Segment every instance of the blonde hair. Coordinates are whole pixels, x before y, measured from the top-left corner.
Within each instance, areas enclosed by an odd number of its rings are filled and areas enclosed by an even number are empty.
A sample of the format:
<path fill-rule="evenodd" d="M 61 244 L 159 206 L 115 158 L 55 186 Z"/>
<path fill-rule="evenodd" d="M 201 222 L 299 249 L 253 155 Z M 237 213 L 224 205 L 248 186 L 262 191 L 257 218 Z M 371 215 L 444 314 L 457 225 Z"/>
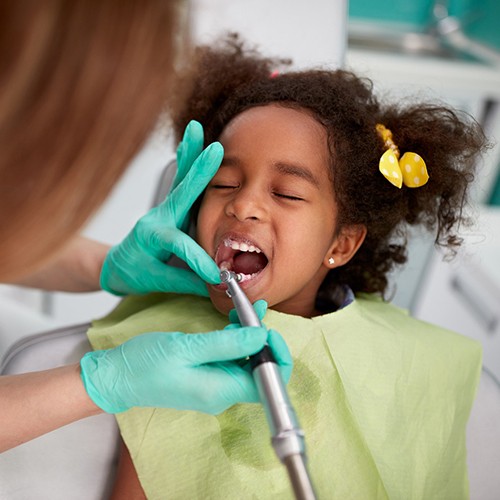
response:
<path fill-rule="evenodd" d="M 104 0 L 96 2 L 85 0 L 18 0 L 0 4 L 0 280 L 10 280 L 32 271 L 51 256 L 78 231 L 104 199 L 157 123 L 169 91 L 179 6 L 177 0 Z"/>

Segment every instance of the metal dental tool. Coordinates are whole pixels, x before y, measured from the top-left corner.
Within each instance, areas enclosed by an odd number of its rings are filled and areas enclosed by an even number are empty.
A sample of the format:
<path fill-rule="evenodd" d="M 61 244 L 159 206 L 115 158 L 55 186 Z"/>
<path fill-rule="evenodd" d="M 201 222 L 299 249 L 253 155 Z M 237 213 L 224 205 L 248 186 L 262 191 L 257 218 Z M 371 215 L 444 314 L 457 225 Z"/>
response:
<path fill-rule="evenodd" d="M 283 382 L 271 349 L 266 345 L 261 351 L 250 357 L 253 374 L 266 415 L 272 438 L 272 445 L 281 462 L 285 464 L 296 499 L 301 500 L 312 500 L 316 498 L 306 465 L 304 434 L 300 427 L 294 410 L 289 400 L 285 385 Z M 224 269 L 220 274 L 221 281 L 228 286 L 227 294 L 232 300 L 242 326 L 262 326 L 260 321 L 251 303 L 238 284 L 240 276 Z"/>

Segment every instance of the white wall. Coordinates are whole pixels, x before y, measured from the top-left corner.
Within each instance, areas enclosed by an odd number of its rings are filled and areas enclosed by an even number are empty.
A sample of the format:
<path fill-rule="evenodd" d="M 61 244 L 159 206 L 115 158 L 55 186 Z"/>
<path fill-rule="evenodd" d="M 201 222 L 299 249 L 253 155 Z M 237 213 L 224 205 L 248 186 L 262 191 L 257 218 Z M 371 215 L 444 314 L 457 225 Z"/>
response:
<path fill-rule="evenodd" d="M 216 36 L 227 31 L 235 31 L 241 33 L 246 39 L 255 44 L 269 55 L 281 57 L 292 57 L 296 67 L 324 65 L 342 65 L 345 52 L 346 40 L 347 0 L 197 0 L 193 2 L 192 14 L 194 38 L 203 43 L 209 42 Z"/>

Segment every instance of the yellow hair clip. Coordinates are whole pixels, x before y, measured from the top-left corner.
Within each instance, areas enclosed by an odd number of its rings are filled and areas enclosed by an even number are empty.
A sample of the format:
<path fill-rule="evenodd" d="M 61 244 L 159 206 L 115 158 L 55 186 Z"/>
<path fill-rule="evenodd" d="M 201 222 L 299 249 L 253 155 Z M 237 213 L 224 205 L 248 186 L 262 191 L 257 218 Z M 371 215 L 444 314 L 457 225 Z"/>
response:
<path fill-rule="evenodd" d="M 391 131 L 381 124 L 376 124 L 377 131 L 383 140 L 387 149 L 381 157 L 379 163 L 379 170 L 387 180 L 400 189 L 403 183 L 410 188 L 420 187 L 426 184 L 429 178 L 425 162 L 418 154 L 411 152 L 406 152 L 399 160 L 400 154 L 399 149 L 393 141 Z"/>

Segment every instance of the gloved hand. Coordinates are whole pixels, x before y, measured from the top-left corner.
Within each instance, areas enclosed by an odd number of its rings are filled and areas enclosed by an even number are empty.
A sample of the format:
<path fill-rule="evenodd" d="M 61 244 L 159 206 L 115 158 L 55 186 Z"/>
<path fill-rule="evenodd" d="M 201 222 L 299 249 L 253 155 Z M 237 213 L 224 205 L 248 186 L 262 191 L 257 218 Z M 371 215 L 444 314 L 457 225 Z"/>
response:
<path fill-rule="evenodd" d="M 250 373 L 233 360 L 243 358 L 258 352 L 269 341 L 268 332 L 265 328 L 245 327 L 238 329 L 225 330 L 199 334 L 167 333 L 158 332 L 140 335 L 113 349 L 87 353 L 81 360 L 81 376 L 87 393 L 98 406 L 108 413 L 118 413 L 135 406 L 160 407 L 200 411 L 216 415 L 238 402 L 259 402 L 256 386 Z M 275 331 L 270 343 L 279 360 L 287 364 L 291 363 L 289 352 L 281 337 Z"/>
<path fill-rule="evenodd" d="M 281 373 L 282 378 L 285 383 L 289 382 L 291 376 L 293 365 L 292 358 L 285 341 L 277 331 L 270 329 L 268 332 L 268 337 L 267 342 L 273 353 L 279 369 Z M 261 322 L 267 311 L 268 303 L 264 300 L 260 299 L 252 304 Z M 229 318 L 230 324 L 225 327 L 225 329 L 229 329 L 242 328 L 235 308 L 229 312 Z M 247 364 L 246 368 L 250 371 L 250 367 Z"/>
<path fill-rule="evenodd" d="M 177 156 L 178 169 L 171 192 L 160 205 L 152 209 L 138 221 L 134 228 L 121 243 L 111 248 L 106 257 L 101 271 L 100 284 L 103 289 L 118 295 L 147 293 L 156 291 L 186 293 L 209 296 L 205 282 L 213 284 L 220 282 L 219 271 L 215 263 L 198 244 L 183 232 L 189 221 L 189 212 L 193 204 L 215 174 L 221 163 L 224 152 L 221 143 L 213 143 L 203 150 L 203 130 L 200 123 L 192 121 L 187 127 L 182 141 L 178 147 Z M 167 265 L 167 261 L 173 254 L 185 261 L 194 272 Z"/>

